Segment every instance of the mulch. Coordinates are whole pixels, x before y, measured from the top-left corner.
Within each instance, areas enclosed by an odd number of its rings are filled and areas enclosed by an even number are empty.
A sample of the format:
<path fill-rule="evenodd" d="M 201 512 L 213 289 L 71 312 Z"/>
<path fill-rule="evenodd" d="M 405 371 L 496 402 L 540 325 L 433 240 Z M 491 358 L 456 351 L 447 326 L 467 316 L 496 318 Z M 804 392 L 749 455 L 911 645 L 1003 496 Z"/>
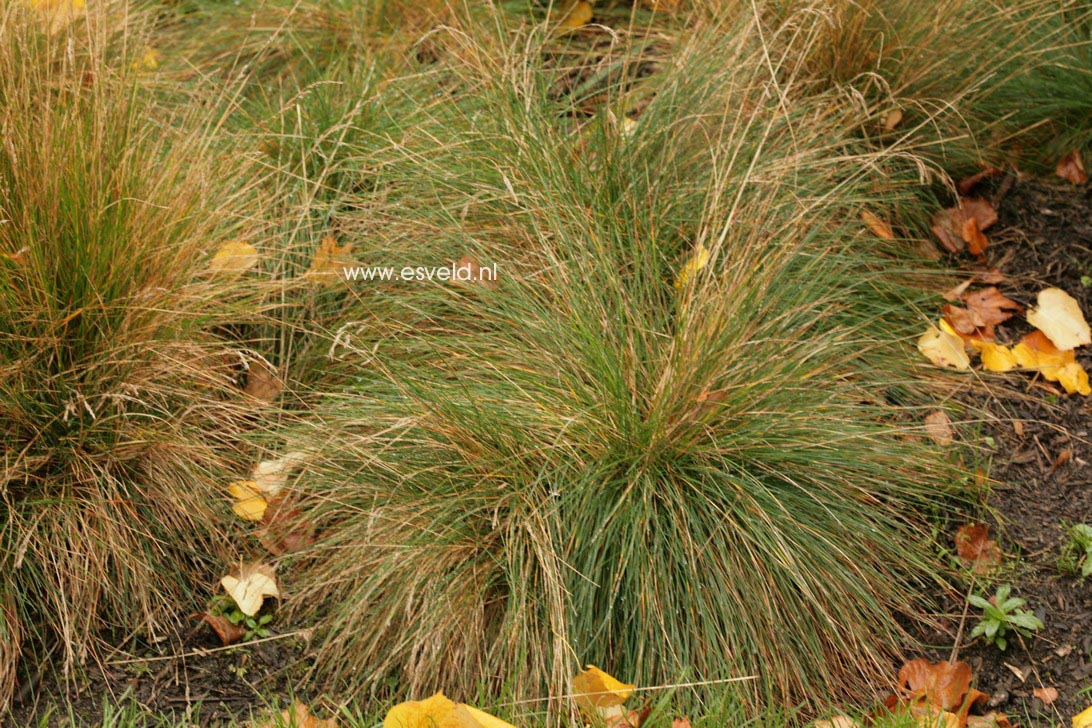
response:
<path fill-rule="evenodd" d="M 975 446 L 986 448 L 990 486 L 983 518 L 1004 552 L 1004 561 L 994 582 L 974 588 L 988 597 L 999 583 L 1013 584 L 1013 595 L 1024 598 L 1046 627 L 1030 638 L 1014 640 L 1004 653 L 981 640 L 960 646 L 958 659 L 968 662 L 977 677 L 977 688 L 990 695 L 990 708 L 1002 711 L 1022 726 L 1069 726 L 1071 717 L 1092 705 L 1092 581 L 1061 573 L 1059 558 L 1069 524 L 1092 521 L 1092 398 L 1063 394 L 1059 387 L 1022 373 L 987 380 L 969 396 L 988 411 Z M 1092 318 L 1092 185 L 1077 187 L 1061 180 L 1023 179 L 1006 188 L 998 206 L 999 222 L 989 232 L 988 267 L 999 267 L 1007 279 L 998 286 L 1003 294 L 1027 307 L 1034 305 L 1040 289 L 1058 286 L 1077 299 L 1086 315 Z M 1032 329 L 1020 316 L 997 328 L 998 342 L 1013 343 Z M 944 595 L 946 609 L 954 625 L 963 612 L 963 595 Z M 1054 687 L 1060 696 L 1049 706 L 1032 694 L 1035 688 Z M 951 631 L 947 644 L 925 655 L 934 660 L 949 659 L 955 630 Z M 1092 347 L 1082 347 L 1077 358 L 1087 371 L 1092 371 Z M 963 636 L 966 641 L 978 610 L 972 609 Z"/>

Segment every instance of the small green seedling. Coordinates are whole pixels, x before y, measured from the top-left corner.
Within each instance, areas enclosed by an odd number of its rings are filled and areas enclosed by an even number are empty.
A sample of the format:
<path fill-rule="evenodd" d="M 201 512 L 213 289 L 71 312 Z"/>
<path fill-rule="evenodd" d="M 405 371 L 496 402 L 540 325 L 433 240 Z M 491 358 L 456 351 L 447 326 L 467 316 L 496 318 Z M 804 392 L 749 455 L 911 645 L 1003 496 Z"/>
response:
<path fill-rule="evenodd" d="M 245 642 L 254 639 L 271 636 L 272 632 L 267 626 L 273 619 L 273 615 L 269 613 L 249 616 L 242 612 L 232 598 L 226 595 L 219 595 L 210 601 L 209 613 L 225 617 L 233 624 L 246 630 L 241 641 Z"/>
<path fill-rule="evenodd" d="M 1059 561 L 1059 570 L 1069 574 L 1079 574 L 1086 578 L 1092 575 L 1092 526 L 1082 523 L 1071 526 L 1068 530 L 1068 540 L 1063 547 Z"/>
<path fill-rule="evenodd" d="M 984 615 L 971 632 L 971 637 L 982 636 L 988 642 L 995 645 L 1003 651 L 1007 648 L 1009 632 L 1014 632 L 1025 637 L 1031 637 L 1031 632 L 1041 630 L 1045 625 L 1032 613 L 1021 608 L 1026 604 L 1025 599 L 1010 597 L 1011 585 L 1003 585 L 998 588 L 994 597 L 988 600 L 980 595 L 969 595 L 970 603 L 984 611 Z"/>

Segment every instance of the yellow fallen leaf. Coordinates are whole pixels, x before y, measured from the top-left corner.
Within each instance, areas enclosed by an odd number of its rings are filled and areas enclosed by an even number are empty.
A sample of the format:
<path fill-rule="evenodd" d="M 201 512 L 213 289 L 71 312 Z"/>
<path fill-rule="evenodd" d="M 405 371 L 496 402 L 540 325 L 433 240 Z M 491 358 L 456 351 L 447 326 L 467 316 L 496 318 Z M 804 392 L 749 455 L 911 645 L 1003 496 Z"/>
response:
<path fill-rule="evenodd" d="M 512 724 L 482 711 L 469 705 L 464 704 L 460 704 L 460 707 L 466 711 L 477 723 L 480 728 L 515 728 Z"/>
<path fill-rule="evenodd" d="M 307 278 L 337 279 L 342 272 L 342 269 L 350 264 L 346 257 L 352 252 L 352 244 L 348 243 L 338 247 L 336 238 L 330 234 L 321 240 L 313 258 L 311 265 L 305 274 Z"/>
<path fill-rule="evenodd" d="M 254 481 L 235 481 L 227 484 L 227 491 L 235 501 L 232 506 L 233 510 L 239 517 L 249 521 L 262 521 L 269 503 L 262 497 L 258 484 Z"/>
<path fill-rule="evenodd" d="M 1027 320 L 1046 335 L 1057 348 L 1064 351 L 1092 343 L 1092 333 L 1078 302 L 1066 292 L 1058 288 L 1047 288 L 1038 293 L 1038 305 L 1027 312 Z"/>
<path fill-rule="evenodd" d="M 307 453 L 293 451 L 288 453 L 279 459 L 270 461 L 262 461 L 255 467 L 252 474 L 254 487 L 259 493 L 269 497 L 276 496 L 283 488 L 291 471 L 308 460 Z"/>
<path fill-rule="evenodd" d="M 1059 382 L 1068 393 L 1079 393 L 1086 396 L 1092 394 L 1087 373 L 1076 360 L 1073 349 L 1063 351 L 1054 346 L 1051 340 L 1041 331 L 1036 331 L 1029 334 L 1013 347 L 1012 352 L 1018 364 L 1022 367 L 1037 371 L 1047 380 Z"/>
<path fill-rule="evenodd" d="M 625 684 L 590 663 L 586 669 L 574 677 L 572 684 L 575 701 L 585 717 L 603 716 L 605 711 L 621 706 L 632 693 L 635 685 Z"/>
<path fill-rule="evenodd" d="M 251 564 L 241 568 L 237 575 L 227 575 L 221 578 L 221 584 L 236 603 L 241 611 L 248 616 L 254 616 L 261 608 L 265 597 L 280 597 L 272 567 L 264 564 Z"/>
<path fill-rule="evenodd" d="M 1091 706 L 1072 718 L 1072 728 L 1092 728 L 1092 706 Z"/>
<path fill-rule="evenodd" d="M 679 271 L 673 286 L 678 290 L 683 290 L 697 272 L 706 266 L 710 258 L 709 252 L 703 245 L 699 245 L 695 253 L 682 267 Z"/>
<path fill-rule="evenodd" d="M 585 0 L 578 0 L 574 2 L 568 2 L 561 4 L 556 11 L 556 16 L 561 18 L 559 25 L 560 28 L 571 30 L 577 29 L 590 22 L 593 16 L 593 9 L 591 4 Z"/>
<path fill-rule="evenodd" d="M 937 366 L 950 367 L 961 370 L 970 369 L 970 360 L 965 350 L 963 341 L 945 320 L 941 320 L 938 327 L 932 326 L 918 339 L 917 346 L 919 351 Z"/>
<path fill-rule="evenodd" d="M 388 712 L 383 721 L 383 728 L 515 728 L 510 724 L 471 706 L 455 703 L 446 697 L 441 691 L 421 701 L 407 701 L 393 706 Z"/>
<path fill-rule="evenodd" d="M 972 345 L 980 352 L 983 368 L 988 371 L 997 372 L 1007 372 L 1018 366 L 1015 356 L 1010 348 L 991 342 L 972 340 Z"/>
<path fill-rule="evenodd" d="M 222 244 L 210 261 L 209 267 L 213 272 L 222 273 L 242 273 L 257 265 L 259 261 L 259 254 L 254 246 L 243 240 L 232 240 Z"/>

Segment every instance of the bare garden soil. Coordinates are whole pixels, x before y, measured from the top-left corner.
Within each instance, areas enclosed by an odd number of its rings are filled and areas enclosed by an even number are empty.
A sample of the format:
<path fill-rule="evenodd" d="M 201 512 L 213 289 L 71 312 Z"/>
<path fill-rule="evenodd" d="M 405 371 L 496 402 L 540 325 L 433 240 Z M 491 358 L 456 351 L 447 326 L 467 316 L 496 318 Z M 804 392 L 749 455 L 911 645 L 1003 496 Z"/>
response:
<path fill-rule="evenodd" d="M 962 646 L 957 657 L 969 663 L 977 677 L 977 688 L 991 695 L 991 708 L 1003 711 L 1023 726 L 1070 726 L 1070 718 L 1092 704 L 1092 579 L 1081 580 L 1061 572 L 1058 561 L 1069 523 L 1092 522 L 1092 398 L 1066 394 L 1049 382 L 1035 381 L 1026 375 L 1006 375 L 1003 381 L 985 380 L 987 415 L 974 445 L 983 448 L 990 485 L 983 522 L 989 525 L 1005 556 L 994 583 L 973 586 L 979 594 L 992 595 L 995 584 L 1008 583 L 1046 625 L 1031 639 L 1016 640 L 1003 652 L 981 641 Z M 1060 180 L 1025 180 L 1001 187 L 998 226 L 990 229 L 989 267 L 998 267 L 1007 279 L 998 286 L 1002 293 L 1026 307 L 1034 305 L 1040 289 L 1059 286 L 1077 299 L 1086 313 L 1092 313 L 1092 186 L 1076 187 Z M 963 608 L 963 594 L 946 596 L 950 633 L 931 638 L 941 647 L 928 656 L 934 660 L 949 659 Z M 1020 316 L 998 328 L 998 342 L 1012 343 L 1032 329 Z M 1056 687 L 1059 697 L 1051 706 L 1032 696 L 1035 688 Z M 1092 354 L 1084 346 L 1077 359 L 1088 370 L 1092 370 Z M 964 629 L 964 640 L 975 622 L 977 610 L 972 607 Z M 976 387 L 971 396 L 981 408 L 982 388 Z"/>

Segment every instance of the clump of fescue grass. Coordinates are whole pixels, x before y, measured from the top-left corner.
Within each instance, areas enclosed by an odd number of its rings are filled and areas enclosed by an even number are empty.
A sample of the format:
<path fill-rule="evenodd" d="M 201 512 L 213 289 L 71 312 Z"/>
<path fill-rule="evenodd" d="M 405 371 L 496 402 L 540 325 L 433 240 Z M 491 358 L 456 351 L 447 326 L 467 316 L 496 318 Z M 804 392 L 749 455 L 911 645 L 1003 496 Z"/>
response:
<path fill-rule="evenodd" d="M 897 431 L 885 391 L 914 388 L 910 354 L 895 342 L 920 328 L 897 282 L 902 252 L 863 237 L 859 209 L 898 198 L 908 182 L 891 162 L 907 150 L 872 151 L 855 137 L 860 112 L 835 92 L 796 95 L 798 51 L 787 28 L 774 38 L 760 31 L 764 19 L 744 14 L 695 35 L 661 78 L 632 138 L 612 112 L 581 121 L 536 64 L 537 37 L 509 36 L 512 52 L 487 65 L 453 65 L 466 96 L 443 96 L 407 119 L 378 180 L 385 194 L 362 265 L 440 265 L 467 256 L 501 271 L 497 287 L 362 282 L 356 381 L 317 408 L 330 459 L 302 481 L 324 540 L 292 567 L 299 580 L 291 599 L 294 612 L 323 620 L 315 673 L 340 689 L 473 692 L 482 685 L 522 696 L 563 695 L 578 663 L 592 662 L 641 684 L 756 675 L 741 691 L 747 701 L 820 703 L 837 694 L 859 694 L 870 680 L 887 679 L 901 614 L 920 614 L 922 587 L 941 573 L 919 513 L 955 491 L 951 471 L 932 448 Z M 709 251 L 709 264 L 678 291 L 672 280 L 700 246 Z"/>
<path fill-rule="evenodd" d="M 232 514 L 220 491 L 239 458 L 233 442 L 253 410 L 235 386 L 239 346 L 224 336 L 226 326 L 260 318 L 251 294 L 253 275 L 214 275 L 208 272 L 209 255 L 237 225 L 225 217 L 232 201 L 199 131 L 187 139 L 162 122 L 134 81 L 134 57 L 144 47 L 135 18 L 117 26 L 113 6 L 51 33 L 35 14 L 15 3 L 0 14 L 0 348 L 0 439 L 3 451 L 0 521 L 0 705 L 7 702 L 20 655 L 42 664 L 55 648 L 69 674 L 97 652 L 98 633 L 161 635 L 168 624 L 183 619 L 199 588 L 236 554 Z"/>

